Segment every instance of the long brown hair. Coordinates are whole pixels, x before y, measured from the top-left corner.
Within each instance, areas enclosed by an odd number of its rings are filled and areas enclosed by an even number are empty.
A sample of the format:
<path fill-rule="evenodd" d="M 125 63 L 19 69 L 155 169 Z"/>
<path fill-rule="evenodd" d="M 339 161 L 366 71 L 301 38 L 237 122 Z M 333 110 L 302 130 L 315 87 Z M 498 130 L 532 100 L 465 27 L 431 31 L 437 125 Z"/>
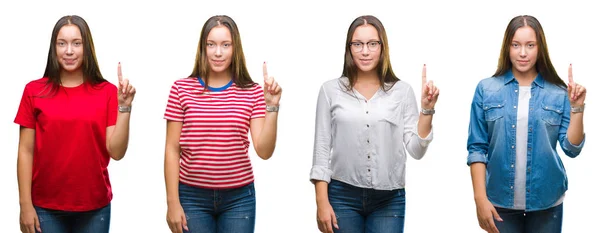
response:
<path fill-rule="evenodd" d="M 493 76 L 498 77 L 512 70 L 512 63 L 510 59 L 510 47 L 515 33 L 519 28 L 528 26 L 532 28 L 536 34 L 537 46 L 539 46 L 535 68 L 538 73 L 547 81 L 556 85 L 566 88 L 567 86 L 557 73 L 550 60 L 544 32 L 542 27 L 538 20 L 535 17 L 527 15 L 522 15 L 513 18 L 509 23 L 506 29 L 500 55 L 498 62 L 498 68 Z"/>
<path fill-rule="evenodd" d="M 93 85 L 106 82 L 101 73 L 96 58 L 94 45 L 91 32 L 85 20 L 79 16 L 75 15 L 67 15 L 59 19 L 55 25 L 52 33 L 46 68 L 43 76 L 48 78 L 46 85 L 46 87 L 50 87 L 49 94 L 54 94 L 59 90 L 61 83 L 60 75 L 61 67 L 58 61 L 56 47 L 58 33 L 63 26 L 70 25 L 74 25 L 78 27 L 81 33 L 84 52 L 83 54 L 82 69 L 84 77 L 84 82 L 87 82 Z"/>
<path fill-rule="evenodd" d="M 381 44 L 381 50 L 379 62 L 376 68 L 380 81 L 381 88 L 385 91 L 389 90 L 399 79 L 395 75 L 392 69 L 390 59 L 387 35 L 384 27 L 380 20 L 374 16 L 368 15 L 357 17 L 353 22 L 352 22 L 348 30 L 345 48 L 345 57 L 342 77 L 347 77 L 349 81 L 347 85 L 345 85 L 347 90 L 350 91 L 356 82 L 358 74 L 358 69 L 353 59 L 350 46 L 354 32 L 359 26 L 368 25 L 372 25 L 377 30 Z"/>
<path fill-rule="evenodd" d="M 201 77 L 205 79 L 205 89 L 208 87 L 209 79 L 208 75 L 210 70 L 210 67 L 206 53 L 206 47 L 208 35 L 213 28 L 217 26 L 224 26 L 228 28 L 231 34 L 233 46 L 232 62 L 229 69 L 233 76 L 232 78 L 234 83 L 238 86 L 243 88 L 251 86 L 255 84 L 246 68 L 246 64 L 239 31 L 235 22 L 229 16 L 223 15 L 216 15 L 208 19 L 205 23 L 202 29 L 197 49 L 197 53 L 193 70 L 189 77 Z"/>

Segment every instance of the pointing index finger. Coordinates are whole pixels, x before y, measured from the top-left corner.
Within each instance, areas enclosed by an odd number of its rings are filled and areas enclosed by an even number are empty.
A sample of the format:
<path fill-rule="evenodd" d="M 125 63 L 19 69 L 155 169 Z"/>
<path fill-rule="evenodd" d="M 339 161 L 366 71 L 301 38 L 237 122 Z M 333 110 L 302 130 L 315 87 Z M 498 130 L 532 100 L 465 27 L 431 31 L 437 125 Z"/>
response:
<path fill-rule="evenodd" d="M 573 83 L 574 83 L 572 72 L 572 65 L 571 63 L 568 69 L 568 80 L 570 84 Z"/>
<path fill-rule="evenodd" d="M 118 79 L 119 83 L 121 83 L 123 79 L 122 76 L 121 64 L 119 61 L 118 66 Z"/>
<path fill-rule="evenodd" d="M 424 64 L 422 70 L 422 86 L 425 86 L 427 82 L 426 71 L 426 64 Z"/>
<path fill-rule="evenodd" d="M 266 62 L 263 62 L 263 74 L 264 80 L 267 80 L 269 76 L 268 75 Z"/>

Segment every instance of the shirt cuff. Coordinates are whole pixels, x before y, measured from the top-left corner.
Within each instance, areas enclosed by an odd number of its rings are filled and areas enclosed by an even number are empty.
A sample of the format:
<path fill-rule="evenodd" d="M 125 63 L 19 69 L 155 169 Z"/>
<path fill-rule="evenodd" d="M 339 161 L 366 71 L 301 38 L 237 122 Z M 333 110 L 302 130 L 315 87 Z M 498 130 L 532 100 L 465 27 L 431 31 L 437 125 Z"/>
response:
<path fill-rule="evenodd" d="M 416 133 L 418 138 L 419 145 L 422 147 L 428 147 L 428 146 L 431 142 L 433 138 L 433 127 L 432 127 L 429 134 L 424 138 L 420 138 L 422 137 L 418 134 L 418 132 Z"/>
<path fill-rule="evenodd" d="M 488 162 L 487 156 L 481 153 L 477 152 L 471 152 L 473 153 L 469 153 L 467 161 L 467 165 L 469 165 L 469 166 L 473 163 L 480 162 L 485 164 L 489 163 Z"/>
<path fill-rule="evenodd" d="M 574 145 L 568 140 L 568 136 L 565 137 L 564 148 L 571 153 L 576 155 L 580 153 L 585 143 L 585 135 L 584 133 L 582 141 L 578 144 L 580 145 Z"/>
<path fill-rule="evenodd" d="M 331 169 L 321 166 L 313 166 L 311 170 L 310 177 L 311 182 L 313 183 L 316 181 L 324 181 L 328 183 L 330 182 L 332 174 L 333 173 Z"/>

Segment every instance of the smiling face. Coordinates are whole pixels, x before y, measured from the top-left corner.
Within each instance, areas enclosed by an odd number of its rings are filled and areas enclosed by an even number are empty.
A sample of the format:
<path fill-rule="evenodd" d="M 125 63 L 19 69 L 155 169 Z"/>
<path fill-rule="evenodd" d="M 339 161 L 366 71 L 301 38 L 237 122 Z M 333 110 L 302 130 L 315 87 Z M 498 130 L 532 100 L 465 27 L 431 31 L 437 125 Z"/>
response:
<path fill-rule="evenodd" d="M 232 62 L 233 52 L 233 43 L 231 33 L 229 29 L 225 26 L 220 25 L 215 27 L 211 29 L 207 37 L 206 46 L 206 54 L 207 58 L 210 68 L 210 73 L 216 74 L 229 71 L 229 68 Z"/>
<path fill-rule="evenodd" d="M 367 72 L 376 71 L 377 66 L 379 63 L 381 52 L 381 43 L 377 29 L 373 25 L 367 24 L 357 27 L 353 34 L 351 42 L 349 46 L 351 47 L 352 55 L 353 60 L 357 67 L 360 72 Z"/>
<path fill-rule="evenodd" d="M 535 67 L 537 59 L 538 51 L 538 47 L 537 43 L 536 34 L 533 28 L 529 26 L 524 26 L 516 30 L 511 42 L 510 47 L 509 54 L 513 69 L 513 73 L 531 74 L 536 72 Z"/>
<path fill-rule="evenodd" d="M 61 70 L 71 73 L 72 72 L 80 71 L 81 69 L 84 58 L 84 50 L 82 37 L 80 29 L 75 25 L 69 24 L 62 27 L 58 33 L 55 46 L 56 46 L 56 57 L 60 66 Z"/>

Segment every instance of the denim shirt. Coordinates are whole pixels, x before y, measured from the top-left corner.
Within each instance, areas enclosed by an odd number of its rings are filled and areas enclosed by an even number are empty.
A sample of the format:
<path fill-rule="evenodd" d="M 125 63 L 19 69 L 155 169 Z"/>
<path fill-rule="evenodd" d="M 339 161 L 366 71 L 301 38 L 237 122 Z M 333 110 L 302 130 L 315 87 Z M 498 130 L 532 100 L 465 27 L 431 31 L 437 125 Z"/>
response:
<path fill-rule="evenodd" d="M 493 205 L 503 208 L 512 208 L 514 204 L 514 190 L 515 174 L 517 109 L 519 84 L 510 71 L 503 75 L 484 79 L 477 86 L 471 106 L 468 141 L 467 146 L 468 152 L 467 165 L 478 162 L 486 164 L 486 189 L 488 198 Z M 578 145 L 571 144 L 567 138 L 567 131 L 570 120 L 570 102 L 565 88 L 546 82 L 539 73 L 531 85 L 531 98 L 529 102 L 529 108 L 527 140 L 526 204 L 525 211 L 533 211 L 546 209 L 552 207 L 568 189 L 568 182 L 565 169 L 556 150 L 557 141 L 566 155 L 570 157 L 575 157 L 580 153 L 586 138 Z"/>

